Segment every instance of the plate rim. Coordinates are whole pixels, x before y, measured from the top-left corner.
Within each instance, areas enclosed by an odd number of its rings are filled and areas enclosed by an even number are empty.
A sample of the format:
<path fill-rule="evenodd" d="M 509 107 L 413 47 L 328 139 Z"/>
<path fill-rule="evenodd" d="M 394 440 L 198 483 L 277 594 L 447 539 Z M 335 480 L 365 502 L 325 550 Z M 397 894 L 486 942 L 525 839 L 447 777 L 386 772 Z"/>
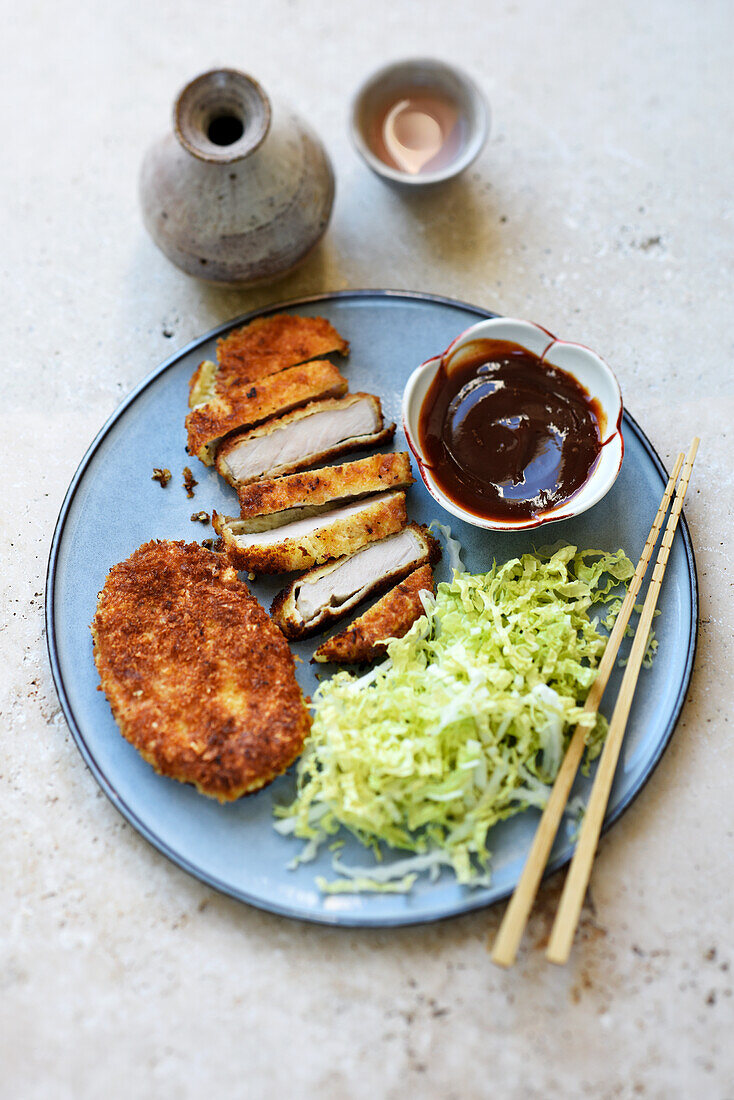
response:
<path fill-rule="evenodd" d="M 486 308 L 451 297 L 426 292 L 378 288 L 362 288 L 323 292 L 281 301 L 249 311 L 222 323 L 178 349 L 151 371 L 127 394 L 102 425 L 82 457 L 67 489 L 55 525 L 47 561 L 44 612 L 47 651 L 52 677 L 63 715 L 79 752 L 96 782 L 117 811 L 151 846 L 182 870 L 218 892 L 262 911 L 297 920 L 333 927 L 389 928 L 433 923 L 489 907 L 507 898 L 515 888 L 511 884 L 490 901 L 479 892 L 473 898 L 470 893 L 457 904 L 451 904 L 436 912 L 412 914 L 408 912 L 382 916 L 346 911 L 304 912 L 288 904 L 268 901 L 231 886 L 200 868 L 160 838 L 123 800 L 97 761 L 76 718 L 67 693 L 59 661 L 56 636 L 55 605 L 58 556 L 66 523 L 77 489 L 96 451 L 112 427 L 141 394 L 158 378 L 196 348 L 234 327 L 279 311 L 338 299 L 393 298 L 456 307 L 484 319 L 500 315 Z M 679 523 L 685 552 L 690 590 L 692 623 L 682 680 L 667 724 L 656 751 L 649 759 L 641 776 L 604 823 L 602 834 L 615 824 L 645 788 L 668 746 L 679 720 L 692 677 L 698 641 L 699 590 L 697 568 L 689 526 L 683 511 Z M 623 418 L 650 456 L 664 483 L 669 475 L 656 449 L 636 420 L 625 407 Z M 548 878 L 570 862 L 574 849 L 547 864 L 543 878 Z"/>

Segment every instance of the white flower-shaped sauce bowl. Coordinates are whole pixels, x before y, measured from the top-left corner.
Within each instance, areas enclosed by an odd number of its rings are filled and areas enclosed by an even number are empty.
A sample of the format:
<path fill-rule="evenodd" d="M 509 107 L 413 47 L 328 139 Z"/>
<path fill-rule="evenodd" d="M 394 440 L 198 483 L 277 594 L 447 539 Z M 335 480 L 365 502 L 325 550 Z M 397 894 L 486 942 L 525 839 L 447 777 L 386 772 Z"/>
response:
<path fill-rule="evenodd" d="M 413 371 L 404 390 L 402 412 L 404 428 L 409 446 L 417 461 L 421 477 L 427 489 L 444 510 L 472 525 L 492 530 L 514 531 L 533 528 L 579 515 L 599 502 L 614 484 L 622 464 L 624 448 L 621 426 L 623 407 L 620 389 L 614 373 L 598 355 L 583 345 L 559 340 L 541 326 L 527 321 L 498 317 L 477 323 L 458 336 L 442 354 L 428 360 Z M 528 518 L 489 518 L 476 514 L 449 497 L 436 480 L 421 447 L 419 423 L 423 403 L 441 365 L 450 376 L 452 362 L 459 362 L 482 340 L 504 341 L 517 345 L 538 357 L 542 363 L 566 373 L 579 384 L 594 401 L 600 433 L 601 450 L 587 478 L 573 494 L 551 507 Z"/>

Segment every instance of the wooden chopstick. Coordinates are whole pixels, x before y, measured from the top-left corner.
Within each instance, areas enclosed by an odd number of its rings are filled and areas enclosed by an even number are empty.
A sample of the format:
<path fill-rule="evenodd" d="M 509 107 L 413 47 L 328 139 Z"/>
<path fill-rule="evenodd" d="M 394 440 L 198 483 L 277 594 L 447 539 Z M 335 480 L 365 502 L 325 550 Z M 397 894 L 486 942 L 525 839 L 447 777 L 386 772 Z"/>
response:
<path fill-rule="evenodd" d="M 660 548 L 633 642 L 628 662 L 605 742 L 577 845 L 566 880 L 546 953 L 548 960 L 561 966 L 569 956 L 586 891 L 640 669 L 642 664 L 667 562 L 688 486 L 700 439 L 695 438 L 688 453 L 676 491 L 676 495 Z"/>
<path fill-rule="evenodd" d="M 588 727 L 577 725 L 563 760 L 537 830 L 522 873 L 501 923 L 491 954 L 492 961 L 500 966 L 509 967 L 513 965 L 529 916 L 585 747 Z M 682 453 L 678 456 L 634 574 L 612 630 L 594 682 L 585 701 L 584 710 L 593 712 L 597 710 L 611 672 L 671 499 L 684 457 Z"/>

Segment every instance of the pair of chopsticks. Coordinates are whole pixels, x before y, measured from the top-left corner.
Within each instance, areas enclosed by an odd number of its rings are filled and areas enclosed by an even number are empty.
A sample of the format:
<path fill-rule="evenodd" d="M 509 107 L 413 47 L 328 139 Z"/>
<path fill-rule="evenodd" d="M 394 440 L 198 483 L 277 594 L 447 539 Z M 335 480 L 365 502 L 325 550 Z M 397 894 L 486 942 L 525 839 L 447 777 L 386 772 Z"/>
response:
<path fill-rule="evenodd" d="M 546 952 L 549 961 L 561 965 L 568 960 L 587 888 L 638 677 L 647 648 L 649 633 L 670 551 L 688 486 L 700 439 L 695 438 L 685 459 L 682 453 L 678 456 L 638 564 L 613 628 L 595 679 L 585 702 L 584 711 L 596 712 L 613 667 L 650 560 L 674 492 L 675 497 L 647 592 L 576 847 L 564 887 Z M 513 964 L 585 747 L 587 726 L 577 725 L 551 791 L 521 876 L 504 916 L 491 952 L 492 961 L 505 968 Z"/>

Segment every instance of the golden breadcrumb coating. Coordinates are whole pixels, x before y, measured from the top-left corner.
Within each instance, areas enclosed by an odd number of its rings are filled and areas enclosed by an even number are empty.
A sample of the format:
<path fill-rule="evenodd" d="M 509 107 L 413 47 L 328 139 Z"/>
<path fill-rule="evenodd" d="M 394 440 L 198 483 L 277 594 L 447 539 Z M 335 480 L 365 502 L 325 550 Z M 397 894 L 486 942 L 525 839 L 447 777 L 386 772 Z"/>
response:
<path fill-rule="evenodd" d="M 405 488 L 414 482 L 408 452 L 379 454 L 338 465 L 276 478 L 264 479 L 239 487 L 238 492 L 242 518 L 271 514 L 298 506 L 314 506 L 390 489 Z"/>
<path fill-rule="evenodd" d="M 327 360 L 316 361 L 289 368 L 231 394 L 219 395 L 191 410 L 186 418 L 188 454 L 197 456 L 207 465 L 213 465 L 215 447 L 225 436 L 239 429 L 250 428 L 272 417 L 286 413 L 311 401 L 340 396 L 346 393 L 348 383 L 336 367 Z"/>
<path fill-rule="evenodd" d="M 219 339 L 217 346 L 218 367 L 216 385 L 220 392 L 255 381 L 265 376 L 309 360 L 335 354 L 347 355 L 349 345 L 326 319 L 319 317 L 312 318 L 286 314 L 278 314 L 267 318 L 259 318 Z"/>
<path fill-rule="evenodd" d="M 122 734 L 159 773 L 195 785 L 200 792 L 225 802 L 262 788 L 285 770 L 300 753 L 311 722 L 294 673 L 294 661 L 285 639 L 226 560 L 195 543 L 151 541 L 109 571 L 91 627 L 94 640 L 94 656 L 102 686 Z"/>
<path fill-rule="evenodd" d="M 288 572 L 308 568 L 354 552 L 369 543 L 399 532 L 407 523 L 405 492 L 390 492 L 366 499 L 363 508 L 353 514 L 333 520 L 333 512 L 323 512 L 308 534 L 289 535 L 289 525 L 271 529 L 276 533 L 269 544 L 246 544 L 247 533 L 240 530 L 247 523 L 214 512 L 212 516 L 213 528 L 223 539 L 223 550 L 231 564 L 239 570 L 265 574 Z"/>
<path fill-rule="evenodd" d="M 219 339 L 217 345 L 217 363 L 206 361 L 200 364 L 189 382 L 189 403 L 191 407 L 240 388 L 269 375 L 312 359 L 324 357 L 336 353 L 347 355 L 349 346 L 328 321 L 321 317 L 313 318 L 280 314 L 266 318 L 259 318 Z"/>

